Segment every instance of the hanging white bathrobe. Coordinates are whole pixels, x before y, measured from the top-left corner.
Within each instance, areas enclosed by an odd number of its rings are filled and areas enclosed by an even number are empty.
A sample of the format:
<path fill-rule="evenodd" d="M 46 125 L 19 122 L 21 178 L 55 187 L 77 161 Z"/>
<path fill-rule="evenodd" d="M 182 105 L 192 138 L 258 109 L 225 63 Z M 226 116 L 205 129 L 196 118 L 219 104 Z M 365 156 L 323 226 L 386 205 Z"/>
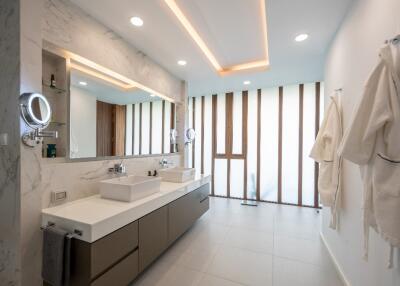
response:
<path fill-rule="evenodd" d="M 380 50 L 380 61 L 368 80 L 364 93 L 352 119 L 349 127 L 346 131 L 342 144 L 339 150 L 343 157 L 359 165 L 364 186 L 363 209 L 365 244 L 365 258 L 367 258 L 368 248 L 369 226 L 373 227 L 390 245 L 390 254 L 389 267 L 392 267 L 393 253 L 393 247 L 400 247 L 400 82 L 399 78 L 400 72 L 400 46 L 386 45 Z"/>
<path fill-rule="evenodd" d="M 341 158 L 337 153 L 338 148 L 341 141 L 343 132 L 342 127 L 341 110 L 339 97 L 336 95 L 331 97 L 331 101 L 329 105 L 314 145 L 309 156 L 319 163 L 319 168 L 318 189 L 322 205 L 331 209 L 331 218 L 330 227 L 336 230 L 337 222 L 337 214 L 340 202 L 341 182 Z"/>

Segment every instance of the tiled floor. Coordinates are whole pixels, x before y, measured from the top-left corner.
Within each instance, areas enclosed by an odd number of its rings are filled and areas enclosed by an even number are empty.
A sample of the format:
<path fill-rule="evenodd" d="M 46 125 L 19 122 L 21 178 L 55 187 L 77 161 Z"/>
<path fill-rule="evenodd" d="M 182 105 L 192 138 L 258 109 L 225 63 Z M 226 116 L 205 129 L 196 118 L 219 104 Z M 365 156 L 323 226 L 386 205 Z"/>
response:
<path fill-rule="evenodd" d="M 236 286 L 240 285 L 257 286 L 304 286 L 343 286 L 320 239 L 319 233 L 320 215 L 314 209 L 262 203 L 257 207 L 241 206 L 239 200 L 231 200 L 220 198 L 211 198 L 209 211 L 152 266 L 135 281 L 131 286 Z"/>

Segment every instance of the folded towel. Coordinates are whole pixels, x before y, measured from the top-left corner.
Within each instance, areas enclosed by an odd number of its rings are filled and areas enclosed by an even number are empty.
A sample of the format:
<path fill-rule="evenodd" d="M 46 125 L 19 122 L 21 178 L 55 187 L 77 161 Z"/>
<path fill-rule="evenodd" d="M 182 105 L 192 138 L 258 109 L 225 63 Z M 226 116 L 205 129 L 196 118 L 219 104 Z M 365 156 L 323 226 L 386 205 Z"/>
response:
<path fill-rule="evenodd" d="M 70 247 L 68 242 L 66 245 L 66 236 L 69 234 L 65 231 L 54 227 L 47 227 L 43 233 L 43 249 L 42 272 L 42 277 L 44 281 L 53 286 L 64 286 L 64 275 L 66 251 L 65 246 Z M 69 253 L 68 256 L 68 261 L 69 259 Z"/>

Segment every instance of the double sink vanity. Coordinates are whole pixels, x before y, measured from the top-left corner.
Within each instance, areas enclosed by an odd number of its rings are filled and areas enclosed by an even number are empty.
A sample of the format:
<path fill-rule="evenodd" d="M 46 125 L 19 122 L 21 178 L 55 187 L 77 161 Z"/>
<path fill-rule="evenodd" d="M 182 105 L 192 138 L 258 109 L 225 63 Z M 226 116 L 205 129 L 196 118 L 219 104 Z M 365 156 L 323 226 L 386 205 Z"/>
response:
<path fill-rule="evenodd" d="M 209 188 L 210 176 L 194 176 L 194 169 L 176 168 L 161 169 L 158 177 L 144 176 L 129 176 L 125 175 L 99 182 L 100 194 L 42 210 L 42 222 L 43 226 L 54 225 L 75 234 L 71 248 L 71 270 L 70 285 L 91 285 L 95 286 L 112 285 L 127 285 L 132 281 L 154 261 L 189 228 L 203 214 L 209 209 Z"/>

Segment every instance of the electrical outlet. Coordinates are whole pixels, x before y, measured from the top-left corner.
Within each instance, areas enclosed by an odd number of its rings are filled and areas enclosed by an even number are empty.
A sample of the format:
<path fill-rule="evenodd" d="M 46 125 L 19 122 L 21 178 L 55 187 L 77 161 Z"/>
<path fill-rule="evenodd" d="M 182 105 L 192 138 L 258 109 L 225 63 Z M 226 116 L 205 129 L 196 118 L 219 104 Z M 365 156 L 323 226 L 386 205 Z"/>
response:
<path fill-rule="evenodd" d="M 61 190 L 57 191 L 52 191 L 51 194 L 51 202 L 53 202 L 54 203 L 63 201 L 67 199 L 67 194 L 66 190 Z"/>
<path fill-rule="evenodd" d="M 0 133 L 0 146 L 7 146 L 8 144 L 8 134 L 6 133 Z"/>

